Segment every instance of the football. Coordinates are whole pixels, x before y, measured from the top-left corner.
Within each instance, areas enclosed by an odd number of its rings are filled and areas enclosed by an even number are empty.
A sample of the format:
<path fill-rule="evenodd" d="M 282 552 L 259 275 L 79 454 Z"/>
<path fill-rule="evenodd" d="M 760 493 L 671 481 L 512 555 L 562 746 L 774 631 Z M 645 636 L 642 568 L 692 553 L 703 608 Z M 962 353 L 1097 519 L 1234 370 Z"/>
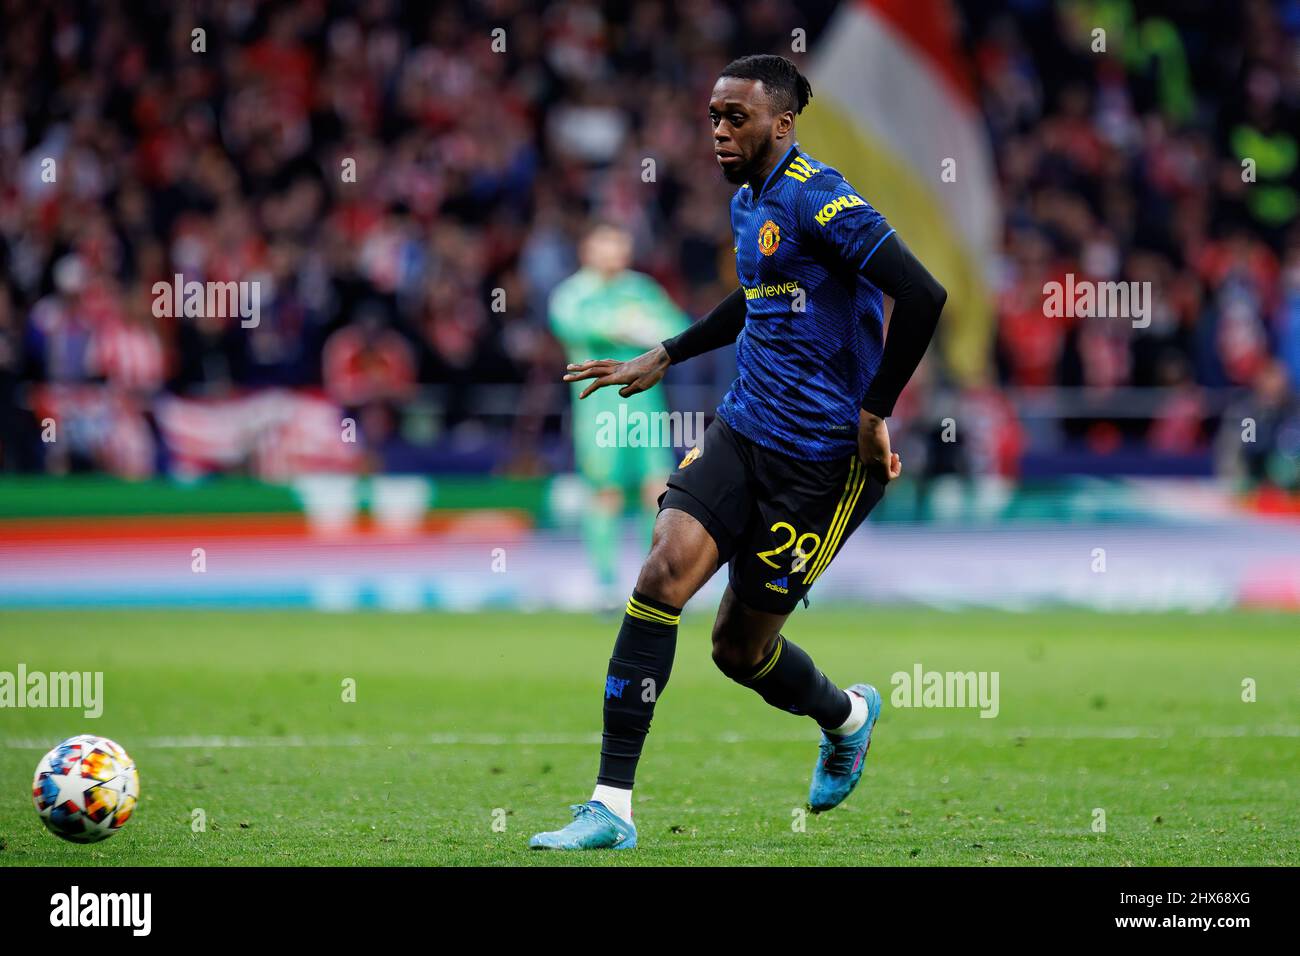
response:
<path fill-rule="evenodd" d="M 133 761 L 122 747 L 108 738 L 88 734 L 71 737 L 50 750 L 38 764 L 33 784 L 33 799 L 40 818 L 51 832 L 73 843 L 92 843 L 107 839 L 123 827 L 133 814 L 140 792 L 138 772 Z"/>

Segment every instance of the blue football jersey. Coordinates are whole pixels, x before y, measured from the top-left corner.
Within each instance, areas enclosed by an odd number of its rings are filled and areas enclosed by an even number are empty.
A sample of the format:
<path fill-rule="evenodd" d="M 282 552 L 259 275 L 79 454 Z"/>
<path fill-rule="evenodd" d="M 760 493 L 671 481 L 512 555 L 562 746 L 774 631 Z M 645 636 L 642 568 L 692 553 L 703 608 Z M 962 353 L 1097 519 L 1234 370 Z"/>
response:
<path fill-rule="evenodd" d="M 893 230 L 877 210 L 864 200 L 839 172 L 800 152 L 795 143 L 758 190 L 747 184 L 738 189 L 731 203 L 737 274 L 746 298 L 747 317 L 737 343 L 738 376 L 717 411 L 733 429 L 762 446 L 800 459 L 829 460 L 855 451 L 860 404 L 878 368 L 883 348 L 883 294 L 859 272 L 863 265 Z"/>

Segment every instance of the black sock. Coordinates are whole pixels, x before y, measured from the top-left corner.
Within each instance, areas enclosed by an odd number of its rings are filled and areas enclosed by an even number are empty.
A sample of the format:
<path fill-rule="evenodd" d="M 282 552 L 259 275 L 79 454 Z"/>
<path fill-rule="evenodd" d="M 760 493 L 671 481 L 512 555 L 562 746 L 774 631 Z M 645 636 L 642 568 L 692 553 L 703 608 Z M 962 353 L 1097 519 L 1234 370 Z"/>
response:
<path fill-rule="evenodd" d="M 812 716 L 822 728 L 836 728 L 845 723 L 851 712 L 851 703 L 847 694 L 833 683 L 819 670 L 806 652 L 779 634 L 773 647 L 754 671 L 747 677 L 732 677 L 740 683 L 753 689 L 770 705 L 795 714 Z"/>
<path fill-rule="evenodd" d="M 626 610 L 609 665 L 604 694 L 604 727 L 598 784 L 627 789 L 632 789 L 635 772 L 650 725 L 655 703 L 667 684 L 674 657 L 680 609 L 646 597 L 634 590 Z"/>

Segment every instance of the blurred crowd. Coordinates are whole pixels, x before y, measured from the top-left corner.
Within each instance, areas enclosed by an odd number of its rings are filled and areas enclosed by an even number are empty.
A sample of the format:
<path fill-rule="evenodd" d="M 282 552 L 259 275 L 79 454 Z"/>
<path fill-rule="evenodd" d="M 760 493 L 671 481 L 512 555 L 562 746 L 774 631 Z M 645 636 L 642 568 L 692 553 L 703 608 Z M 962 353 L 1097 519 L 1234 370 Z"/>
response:
<path fill-rule="evenodd" d="M 734 286 L 725 185 L 715 169 L 702 105 L 720 67 L 740 53 L 790 52 L 791 26 L 806 28 L 812 52 L 835 3 L 746 0 L 530 3 L 519 0 L 224 2 L 0 3 L 0 469 L 59 471 L 98 468 L 139 476 L 170 468 L 157 402 L 221 403 L 264 389 L 312 390 L 354 416 L 371 468 L 479 467 L 519 473 L 553 471 L 569 393 L 555 383 L 564 354 L 546 329 L 546 296 L 576 268 L 576 241 L 595 216 L 624 222 L 636 237 L 636 267 L 656 277 L 689 315 L 701 315 Z M 1294 483 L 1300 440 L 1300 159 L 1300 2 L 1260 0 L 1239 4 L 1009 3 L 1004 13 L 972 0 L 955 5 L 995 150 L 1005 214 L 988 382 L 954 384 L 932 364 L 903 407 L 923 448 L 926 422 L 954 402 L 987 410 L 988 441 L 964 457 L 939 447 L 930 468 L 1017 474 L 1030 451 L 1076 444 L 1095 454 L 1136 446 L 1143 455 L 1207 459 L 1225 414 L 1260 421 L 1247 450 L 1221 439 L 1222 465 L 1255 482 Z M 1155 306 L 1150 325 L 1043 317 L 1043 284 L 1063 276 L 1152 282 Z M 257 281 L 262 291 L 260 320 L 155 315 L 153 285 L 179 274 L 195 282 Z M 1018 423 L 1016 398 L 1042 386 L 1086 387 L 1100 404 L 1066 413 L 1048 438 Z M 726 357 L 697 360 L 673 375 L 684 384 L 722 384 L 730 372 Z M 1118 413 L 1131 389 L 1150 389 L 1155 401 L 1141 414 Z M 1105 24 L 1109 55 L 1093 53 L 1096 25 Z M 56 442 L 41 439 L 52 420 L 65 431 Z"/>
<path fill-rule="evenodd" d="M 998 168 L 1005 221 L 997 303 L 996 378 L 1004 388 L 1080 387 L 1089 398 L 1064 421 L 1063 435 L 1097 454 L 1132 446 L 1149 457 L 1196 455 L 1209 447 L 1220 427 L 1220 469 L 1295 487 L 1300 435 L 1300 197 L 1300 3 L 1248 0 L 1242 3 L 1068 3 L 1014 19 L 968 3 L 967 32 Z M 1043 311 L 1045 283 L 1064 282 L 1068 273 L 1077 281 L 1150 283 L 1152 310 L 1146 328 L 1108 318 L 1050 318 Z M 1242 442 L 1242 420 L 1252 416 L 1278 425 Z M 1151 389 L 1149 402 L 1131 389 Z"/>

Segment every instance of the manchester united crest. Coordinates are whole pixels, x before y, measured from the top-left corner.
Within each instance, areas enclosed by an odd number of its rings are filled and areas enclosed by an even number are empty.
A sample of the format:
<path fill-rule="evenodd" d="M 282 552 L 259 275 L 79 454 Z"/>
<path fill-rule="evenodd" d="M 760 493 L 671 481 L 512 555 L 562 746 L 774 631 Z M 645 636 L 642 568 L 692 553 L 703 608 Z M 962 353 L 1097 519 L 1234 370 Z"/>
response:
<path fill-rule="evenodd" d="M 763 255 L 769 256 L 775 253 L 780 241 L 780 234 L 778 225 L 773 220 L 766 220 L 758 233 L 758 248 Z"/>

